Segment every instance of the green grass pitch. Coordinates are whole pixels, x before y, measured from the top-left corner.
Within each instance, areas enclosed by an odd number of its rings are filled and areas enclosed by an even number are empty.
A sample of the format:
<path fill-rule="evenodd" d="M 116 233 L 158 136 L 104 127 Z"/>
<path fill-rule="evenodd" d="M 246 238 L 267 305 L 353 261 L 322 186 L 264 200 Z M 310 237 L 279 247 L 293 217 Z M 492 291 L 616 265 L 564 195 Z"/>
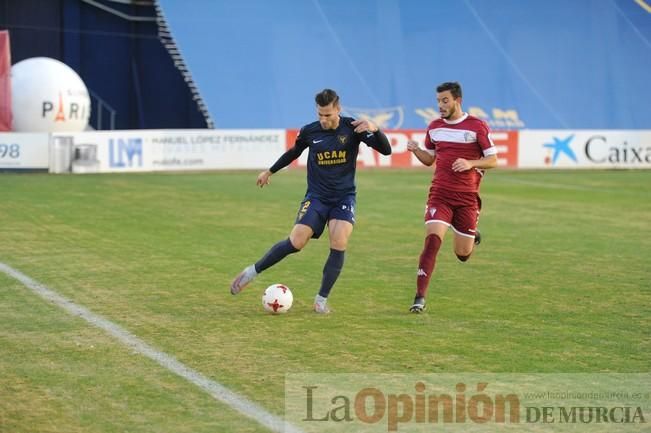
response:
<path fill-rule="evenodd" d="M 255 188 L 256 172 L 60 176 L 4 174 L 0 176 L 0 261 L 123 327 L 150 344 L 275 413 L 283 414 L 285 373 L 622 372 L 649 372 L 651 365 L 651 171 L 491 171 L 482 185 L 483 210 L 480 223 L 484 241 L 467 264 L 455 260 L 450 232 L 444 241 L 430 288 L 427 313 L 411 316 L 407 311 L 413 298 L 417 261 L 423 241 L 422 215 L 431 175 L 427 170 L 368 170 L 358 172 L 357 223 L 348 247 L 345 267 L 330 297 L 331 316 L 317 316 L 310 310 L 328 251 L 327 234 L 261 275 L 238 296 L 229 295 L 229 282 L 242 268 L 258 259 L 272 244 L 288 235 L 305 188 L 305 172 L 295 169 L 276 174 L 268 188 Z M 42 300 L 14 279 L 0 273 L 0 432 L 261 432 L 265 429 L 81 320 Z M 276 317 L 263 312 L 260 299 L 264 287 L 276 282 L 287 284 L 294 292 L 294 305 L 288 314 Z"/>

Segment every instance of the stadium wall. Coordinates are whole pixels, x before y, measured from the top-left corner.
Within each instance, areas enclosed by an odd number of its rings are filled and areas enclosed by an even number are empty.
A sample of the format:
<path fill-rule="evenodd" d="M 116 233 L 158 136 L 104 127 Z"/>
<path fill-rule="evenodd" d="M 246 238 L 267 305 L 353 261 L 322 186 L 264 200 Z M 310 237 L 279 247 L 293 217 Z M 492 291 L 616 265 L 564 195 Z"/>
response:
<path fill-rule="evenodd" d="M 263 169 L 268 167 L 288 148 L 293 145 L 298 131 L 281 129 L 253 129 L 231 130 L 214 129 L 210 130 L 130 130 L 43 134 L 0 133 L 0 170 L 46 170 L 57 173 L 133 172 L 244 169 Z M 651 130 L 511 130 L 492 132 L 492 138 L 497 148 L 499 166 L 504 168 L 567 169 L 596 169 L 600 168 L 637 169 L 651 168 Z M 407 149 L 408 140 L 423 141 L 423 130 L 390 130 L 385 132 L 391 141 L 393 153 L 388 156 L 381 155 L 362 144 L 357 158 L 359 167 L 388 168 L 406 168 L 423 166 Z M 292 167 L 305 167 L 308 152 L 303 152 L 300 158 L 293 163 Z"/>
<path fill-rule="evenodd" d="M 217 128 L 291 128 L 312 121 L 314 94 L 327 86 L 339 92 L 345 112 L 354 118 L 370 117 L 384 129 L 425 128 L 437 112 L 435 87 L 443 81 L 460 81 L 464 90 L 464 110 L 485 120 L 493 129 L 651 129 L 651 87 L 648 80 L 651 69 L 651 0 L 436 0 L 418 1 L 396 0 L 313 0 L 309 1 L 259 0 L 184 2 L 175 0 L 158 0 L 169 18 L 169 23 L 209 107 Z"/>

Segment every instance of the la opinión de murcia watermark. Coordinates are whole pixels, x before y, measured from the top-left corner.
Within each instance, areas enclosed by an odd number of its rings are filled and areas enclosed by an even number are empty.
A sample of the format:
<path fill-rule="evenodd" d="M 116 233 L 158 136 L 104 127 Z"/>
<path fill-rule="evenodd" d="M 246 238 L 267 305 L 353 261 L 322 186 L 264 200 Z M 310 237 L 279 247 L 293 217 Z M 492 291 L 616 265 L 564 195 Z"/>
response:
<path fill-rule="evenodd" d="M 471 389 L 464 383 L 457 383 L 453 393 L 428 392 L 424 382 L 415 382 L 412 393 L 395 393 L 385 392 L 377 387 L 365 387 L 354 393 L 338 393 L 330 396 L 320 385 L 304 385 L 305 408 L 303 422 L 323 423 L 321 422 L 377 424 L 386 423 L 386 431 L 398 431 L 401 424 L 415 423 L 420 424 L 504 424 L 533 423 L 544 424 L 642 424 L 647 422 L 642 406 L 604 405 L 597 406 L 583 405 L 569 405 L 543 406 L 522 404 L 521 399 L 517 393 L 497 394 L 489 392 L 487 382 L 479 382 Z"/>

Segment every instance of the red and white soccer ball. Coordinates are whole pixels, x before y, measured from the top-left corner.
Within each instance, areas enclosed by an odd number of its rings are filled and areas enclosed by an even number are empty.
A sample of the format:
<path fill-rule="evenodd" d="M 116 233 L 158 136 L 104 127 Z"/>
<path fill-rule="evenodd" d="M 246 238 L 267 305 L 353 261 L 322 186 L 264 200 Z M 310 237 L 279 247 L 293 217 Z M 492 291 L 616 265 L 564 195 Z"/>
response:
<path fill-rule="evenodd" d="M 274 284 L 268 287 L 267 287 L 262 297 L 262 303 L 265 310 L 273 314 L 285 313 L 291 308 L 293 301 L 293 295 L 290 289 L 286 286 L 282 284 Z"/>

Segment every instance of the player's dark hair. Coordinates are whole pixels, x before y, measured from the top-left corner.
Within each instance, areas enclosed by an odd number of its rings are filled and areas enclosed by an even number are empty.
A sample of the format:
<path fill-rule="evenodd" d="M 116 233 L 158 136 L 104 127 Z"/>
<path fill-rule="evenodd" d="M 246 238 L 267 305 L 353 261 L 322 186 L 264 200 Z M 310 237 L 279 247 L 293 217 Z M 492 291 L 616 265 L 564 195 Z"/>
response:
<path fill-rule="evenodd" d="M 339 97 L 335 91 L 331 89 L 325 89 L 320 92 L 316 94 L 315 99 L 316 102 L 319 106 L 324 107 L 330 104 L 334 103 L 334 105 L 337 105 L 339 101 Z"/>
<path fill-rule="evenodd" d="M 437 92 L 438 93 L 446 91 L 450 91 L 452 95 L 455 99 L 462 97 L 462 90 L 461 85 L 457 82 L 446 82 L 441 84 L 436 88 Z"/>

